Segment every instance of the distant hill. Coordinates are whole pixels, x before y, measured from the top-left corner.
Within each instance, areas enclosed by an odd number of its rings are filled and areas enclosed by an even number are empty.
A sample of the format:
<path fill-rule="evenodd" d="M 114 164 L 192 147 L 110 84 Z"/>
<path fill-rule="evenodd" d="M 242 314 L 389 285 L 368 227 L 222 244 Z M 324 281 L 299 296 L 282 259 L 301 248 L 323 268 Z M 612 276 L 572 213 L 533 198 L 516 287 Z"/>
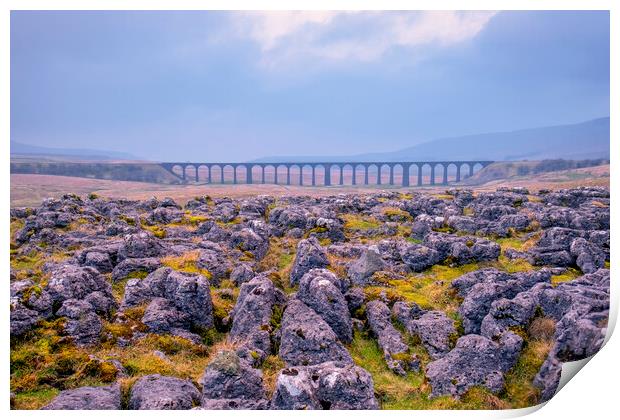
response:
<path fill-rule="evenodd" d="M 29 145 L 13 141 L 10 141 L 10 152 L 12 156 L 28 156 L 53 157 L 74 158 L 84 160 L 140 160 L 140 158 L 127 153 L 103 150 L 54 148 Z"/>
<path fill-rule="evenodd" d="M 499 132 L 438 139 L 393 152 L 360 154 L 348 156 L 291 156 L 267 157 L 256 160 L 257 162 L 282 161 L 294 162 L 307 161 L 311 162 L 322 161 L 326 162 L 343 161 L 415 161 L 464 160 L 532 160 L 555 159 L 610 159 L 610 118 L 606 117 L 576 124 L 541 127 L 508 132 Z"/>

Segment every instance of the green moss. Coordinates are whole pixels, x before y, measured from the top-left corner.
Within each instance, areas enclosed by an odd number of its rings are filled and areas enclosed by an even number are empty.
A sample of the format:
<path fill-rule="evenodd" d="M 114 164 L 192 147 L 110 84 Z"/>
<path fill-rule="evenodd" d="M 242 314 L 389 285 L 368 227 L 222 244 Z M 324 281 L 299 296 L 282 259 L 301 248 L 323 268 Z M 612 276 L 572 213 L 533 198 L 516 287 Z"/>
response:
<path fill-rule="evenodd" d="M 203 345 L 197 344 L 187 339 L 180 337 L 166 334 L 162 335 L 152 334 L 148 334 L 146 337 L 141 339 L 141 344 L 154 349 L 161 351 L 167 355 L 175 355 L 184 352 L 190 352 L 195 355 L 202 356 L 207 356 L 208 354 L 207 348 Z"/>
<path fill-rule="evenodd" d="M 464 207 L 463 210 L 463 215 L 466 216 L 473 216 L 475 213 L 473 208 L 469 207 Z"/>
<path fill-rule="evenodd" d="M 520 238 L 516 237 L 510 237 L 506 238 L 501 238 L 496 240 L 496 241 L 500 246 L 503 252 L 507 249 L 511 249 L 522 250 L 524 245 L 524 243 Z"/>
<path fill-rule="evenodd" d="M 325 227 L 315 227 L 313 228 L 308 230 L 308 231 L 305 236 L 306 238 L 310 237 L 313 233 L 318 234 L 324 233 L 328 232 L 328 229 Z"/>
<path fill-rule="evenodd" d="M 345 214 L 340 217 L 345 221 L 344 226 L 344 230 L 361 231 L 380 228 L 381 224 L 379 221 L 371 217 L 354 214 Z"/>
<path fill-rule="evenodd" d="M 19 231 L 23 228 L 25 223 L 23 219 L 15 219 L 10 221 L 10 236 L 11 242 L 15 241 L 16 236 L 18 231 Z"/>
<path fill-rule="evenodd" d="M 463 396 L 460 401 L 451 397 L 430 398 L 431 387 L 425 380 L 423 373 L 408 372 L 406 376 L 397 375 L 388 368 L 378 344 L 366 335 L 356 331 L 352 342 L 349 346 L 349 351 L 355 363 L 368 371 L 372 375 L 376 395 L 382 409 L 413 409 L 420 410 L 443 409 L 489 409 L 496 408 L 503 403 L 487 390 L 481 389 L 472 390 Z M 413 346 L 411 353 L 421 355 L 416 351 L 418 347 Z"/>
<path fill-rule="evenodd" d="M 406 211 L 396 207 L 386 207 L 382 209 L 382 213 L 391 221 L 410 221 L 414 218 Z"/>
<path fill-rule="evenodd" d="M 519 408 L 532 406 L 538 404 L 540 396 L 539 391 L 533 384 L 534 377 L 540 369 L 550 350 L 552 345 L 552 340 L 532 340 L 526 342 L 525 346 L 516 364 L 505 376 L 505 390 L 500 396 L 508 402 L 512 408 Z"/>
<path fill-rule="evenodd" d="M 515 259 L 511 260 L 502 255 L 499 257 L 497 262 L 491 265 L 499 269 L 510 273 L 530 271 L 534 271 L 536 268 L 532 265 L 525 259 Z"/>
<path fill-rule="evenodd" d="M 46 258 L 41 254 L 35 251 L 33 251 L 25 255 L 16 256 L 11 258 L 10 263 L 11 267 L 15 270 L 19 271 L 30 270 L 35 270 L 40 269 Z"/>
<path fill-rule="evenodd" d="M 182 224 L 188 224 L 186 225 L 196 226 L 210 219 L 206 216 L 200 215 L 193 215 L 189 214 L 184 217 L 183 220 Z"/>
<path fill-rule="evenodd" d="M 175 270 L 184 272 L 200 274 L 204 276 L 209 280 L 212 278 L 212 274 L 207 270 L 199 267 L 197 262 L 199 258 L 199 251 L 191 251 L 186 253 L 179 256 L 170 256 L 162 258 L 161 261 L 162 265 L 170 267 Z"/>
<path fill-rule="evenodd" d="M 159 226 L 153 226 L 143 225 L 142 228 L 151 232 L 152 232 L 155 237 L 159 239 L 162 239 L 166 237 L 166 233 L 165 229 Z"/>
<path fill-rule="evenodd" d="M 557 275 L 553 275 L 551 278 L 551 282 L 554 287 L 562 283 L 574 280 L 582 275 L 581 271 L 573 268 L 568 268 L 563 274 Z"/>
<path fill-rule="evenodd" d="M 127 216 L 122 214 L 118 216 L 118 220 L 119 219 L 126 222 L 128 225 L 132 226 L 136 226 L 137 224 L 135 219 Z"/>
<path fill-rule="evenodd" d="M 435 228 L 433 228 L 431 229 L 435 232 L 448 233 L 454 233 L 455 231 L 455 229 L 451 227 L 447 226 L 442 226 L 444 227 Z"/>
<path fill-rule="evenodd" d="M 276 380 L 280 371 L 285 368 L 285 363 L 279 356 L 275 355 L 268 355 L 265 359 L 261 367 L 263 375 L 263 382 L 266 392 L 268 398 L 271 398 L 275 389 Z"/>
<path fill-rule="evenodd" d="M 39 409 L 47 404 L 59 394 L 60 390 L 50 387 L 44 387 L 35 391 L 20 392 L 16 393 L 11 405 L 11 409 L 24 410 L 32 410 Z"/>
<path fill-rule="evenodd" d="M 217 293 L 212 293 L 213 315 L 216 329 L 220 332 L 225 332 L 228 330 L 229 326 L 224 320 L 229 317 L 231 312 L 234 307 L 235 303 L 233 300 L 226 299 L 221 296 Z"/>

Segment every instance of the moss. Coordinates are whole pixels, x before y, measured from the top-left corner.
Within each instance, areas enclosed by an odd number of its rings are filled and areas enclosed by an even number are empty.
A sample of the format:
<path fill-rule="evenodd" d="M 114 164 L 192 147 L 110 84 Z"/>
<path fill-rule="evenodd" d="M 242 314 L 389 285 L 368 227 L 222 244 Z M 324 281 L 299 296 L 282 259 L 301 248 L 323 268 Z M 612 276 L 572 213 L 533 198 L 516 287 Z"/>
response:
<path fill-rule="evenodd" d="M 453 195 L 449 194 L 432 194 L 431 196 L 438 199 L 447 200 L 452 200 L 454 199 Z"/>
<path fill-rule="evenodd" d="M 177 271 L 200 274 L 210 280 L 213 276 L 209 271 L 198 266 L 198 261 L 200 253 L 196 250 L 177 256 L 168 256 L 161 259 L 161 263 L 165 266 L 167 266 Z"/>
<path fill-rule="evenodd" d="M 27 254 L 12 257 L 10 261 L 11 268 L 18 271 L 32 270 L 36 270 L 40 269 L 45 261 L 45 256 L 39 252 L 33 251 Z"/>
<path fill-rule="evenodd" d="M 25 223 L 23 219 L 15 219 L 10 221 L 10 238 L 11 242 L 14 242 L 18 231 L 19 231 L 23 228 Z"/>
<path fill-rule="evenodd" d="M 232 220 L 227 222 L 216 221 L 217 224 L 222 227 L 233 226 L 241 223 L 244 221 L 239 217 L 237 217 Z"/>
<path fill-rule="evenodd" d="M 261 367 L 263 374 L 263 382 L 268 398 L 271 398 L 275 390 L 275 387 L 278 375 L 281 370 L 285 368 L 285 363 L 279 356 L 275 355 L 268 355 L 265 359 Z"/>
<path fill-rule="evenodd" d="M 454 233 L 455 231 L 455 229 L 451 227 L 447 226 L 441 226 L 443 227 L 436 228 L 432 228 L 432 230 L 435 232 L 448 233 Z"/>
<path fill-rule="evenodd" d="M 609 269 L 610 269 L 610 261 L 605 261 L 604 268 Z"/>
<path fill-rule="evenodd" d="M 464 207 L 463 210 L 463 215 L 466 216 L 474 216 L 475 213 L 473 208 L 469 207 Z"/>
<path fill-rule="evenodd" d="M 579 270 L 572 268 L 568 268 L 563 274 L 551 276 L 551 282 L 554 287 L 562 283 L 571 281 L 581 276 L 583 274 Z"/>
<path fill-rule="evenodd" d="M 375 286 L 364 287 L 364 291 L 366 296 L 366 300 L 369 301 L 380 299 L 385 300 L 390 304 L 400 301 L 407 300 L 403 294 L 398 290 L 396 290 L 390 287 Z"/>
<path fill-rule="evenodd" d="M 328 246 L 332 243 L 330 238 L 321 238 L 318 240 L 320 245 L 324 247 Z"/>
<path fill-rule="evenodd" d="M 124 387 L 140 376 L 153 373 L 197 380 L 203 372 L 208 360 L 208 348 L 178 337 L 150 334 L 126 347 L 112 347 L 112 343 L 104 341 L 97 348 L 84 349 L 75 347 L 72 343 L 60 335 L 63 329 L 62 319 L 52 322 L 42 322 L 28 335 L 11 341 L 11 391 L 15 393 L 14 408 L 38 408 L 46 403 L 61 390 L 86 386 L 99 386 L 116 380 L 117 370 L 109 359 L 118 359 L 126 369 L 131 378 L 120 380 Z M 169 361 L 164 360 L 153 354 L 154 350 L 164 351 L 169 356 Z M 215 332 L 211 344 L 221 341 L 222 337 Z M 103 326 L 106 331 L 113 331 L 112 323 Z M 128 314 L 135 317 L 138 313 Z"/>
<path fill-rule="evenodd" d="M 136 226 L 137 224 L 135 219 L 131 217 L 124 215 L 122 215 L 122 214 L 118 216 L 118 219 L 123 221 L 127 223 L 128 225 L 132 226 Z"/>
<path fill-rule="evenodd" d="M 345 214 L 340 217 L 345 221 L 344 226 L 344 230 L 358 231 L 362 231 L 379 228 L 382 225 L 379 221 L 371 217 L 354 214 Z"/>
<path fill-rule="evenodd" d="M 151 232 L 152 232 L 155 237 L 159 239 L 162 239 L 166 237 L 166 230 L 163 228 L 159 226 L 154 226 L 142 225 L 142 228 Z"/>
<path fill-rule="evenodd" d="M 97 194 L 93 192 L 91 193 L 89 193 L 87 197 L 88 197 L 89 200 L 95 200 L 101 197 Z"/>
<path fill-rule="evenodd" d="M 421 241 L 423 240 L 415 238 L 411 237 L 407 237 L 406 240 L 407 241 L 415 244 L 419 244 L 423 242 Z"/>
<path fill-rule="evenodd" d="M 161 351 L 167 355 L 175 355 L 184 352 L 189 352 L 195 355 L 202 356 L 207 356 L 208 352 L 207 347 L 203 345 L 197 344 L 187 339 L 178 336 L 168 335 L 149 334 L 144 338 L 142 340 L 142 344 L 148 347 Z"/>
<path fill-rule="evenodd" d="M 311 236 L 313 236 L 313 234 L 320 234 L 328 232 L 328 229 L 325 227 L 315 227 L 313 228 L 308 230 L 305 236 L 307 238 Z"/>
<path fill-rule="evenodd" d="M 213 314 L 215 326 L 218 332 L 224 332 L 228 331 L 229 327 L 224 321 L 230 314 L 235 305 L 235 301 L 230 299 L 223 298 L 220 294 L 216 293 L 212 293 Z M 234 293 L 238 295 L 238 291 Z"/>
<path fill-rule="evenodd" d="M 450 348 L 454 348 L 459 338 L 464 335 L 464 329 L 462 321 L 462 319 L 458 313 L 454 313 L 453 317 L 455 322 L 454 321 L 455 330 L 454 332 L 450 334 L 449 338 Z"/>
<path fill-rule="evenodd" d="M 526 260 L 524 259 L 515 259 L 511 260 L 502 255 L 498 259 L 498 261 L 490 265 L 499 269 L 510 273 L 530 271 L 534 271 L 535 267 Z"/>
<path fill-rule="evenodd" d="M 24 410 L 32 410 L 39 409 L 47 404 L 61 392 L 53 387 L 43 387 L 35 391 L 31 391 L 16 393 L 11 405 L 11 409 Z"/>
<path fill-rule="evenodd" d="M 500 246 L 502 251 L 506 251 L 504 250 L 508 249 L 523 250 L 524 243 L 520 238 L 516 237 L 507 237 L 509 238 L 504 238 L 496 239 L 496 241 Z"/>
<path fill-rule="evenodd" d="M 282 317 L 284 312 L 284 306 L 280 305 L 273 305 L 272 315 L 270 319 L 270 324 L 272 331 L 274 331 L 280 328 L 281 324 Z"/>
<path fill-rule="evenodd" d="M 294 259 L 294 254 L 284 252 L 280 254 L 278 261 L 277 267 L 280 271 L 281 270 L 291 265 Z"/>
<path fill-rule="evenodd" d="M 196 226 L 210 219 L 209 218 L 209 217 L 201 215 L 194 215 L 188 214 L 190 215 L 185 215 L 183 219 L 182 224 L 184 224 L 192 226 Z"/>
<path fill-rule="evenodd" d="M 25 302 L 29 302 L 32 296 L 40 296 L 42 292 L 42 288 L 41 285 L 35 284 L 26 289 L 23 293 L 22 297 L 22 301 Z"/>
<path fill-rule="evenodd" d="M 553 340 L 544 340 L 537 339 L 527 341 L 521 354 L 515 365 L 505 376 L 505 390 L 500 396 L 509 403 L 512 408 L 519 408 L 532 406 L 539 403 L 539 391 L 533 384 L 533 380 L 547 356 L 553 344 Z"/>
<path fill-rule="evenodd" d="M 409 221 L 413 220 L 412 216 L 406 211 L 396 207 L 384 207 L 381 212 L 391 221 Z"/>

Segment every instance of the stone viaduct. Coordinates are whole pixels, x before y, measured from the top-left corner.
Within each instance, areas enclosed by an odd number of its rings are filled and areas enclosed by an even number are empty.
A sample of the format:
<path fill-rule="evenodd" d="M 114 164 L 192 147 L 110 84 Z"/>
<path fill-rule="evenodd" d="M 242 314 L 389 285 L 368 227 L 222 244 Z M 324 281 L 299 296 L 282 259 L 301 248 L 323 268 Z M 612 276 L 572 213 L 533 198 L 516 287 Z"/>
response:
<path fill-rule="evenodd" d="M 322 171 L 323 186 L 338 185 L 344 185 L 344 172 L 351 173 L 351 185 L 395 185 L 395 171 L 402 175 L 400 184 L 405 187 L 410 185 L 410 175 L 417 175 L 417 185 L 448 185 L 448 170 L 455 174 L 454 181 L 458 182 L 465 178 L 473 175 L 476 169 L 480 169 L 489 165 L 493 161 L 427 161 L 425 162 L 282 162 L 216 163 L 192 162 L 164 162 L 159 164 L 165 169 L 182 180 L 200 182 L 199 170 L 203 169 L 203 181 L 210 183 L 225 183 L 225 168 L 229 174 L 232 170 L 232 183 L 236 184 L 240 182 L 248 184 L 255 183 L 253 175 L 254 169 L 259 169 L 258 176 L 261 184 L 270 183 L 291 185 L 291 170 L 295 169 L 299 177 L 298 185 L 304 185 L 304 176 L 311 174 L 310 181 L 311 186 L 320 185 L 318 181 L 317 172 Z M 265 171 L 270 170 L 273 175 L 273 181 L 266 181 Z M 428 175 L 428 183 L 423 182 L 423 172 Z M 245 173 L 239 181 L 238 173 L 240 169 Z M 337 180 L 331 180 L 335 168 Z M 213 182 L 217 175 L 218 180 Z"/>

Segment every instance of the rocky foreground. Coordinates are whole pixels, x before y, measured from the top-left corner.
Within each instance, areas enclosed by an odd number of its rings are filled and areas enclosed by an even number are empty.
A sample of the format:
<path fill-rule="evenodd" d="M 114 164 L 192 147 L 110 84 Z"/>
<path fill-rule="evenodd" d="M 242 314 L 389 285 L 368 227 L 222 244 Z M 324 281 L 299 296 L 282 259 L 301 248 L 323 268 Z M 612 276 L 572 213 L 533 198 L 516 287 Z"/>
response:
<path fill-rule="evenodd" d="M 562 363 L 592 356 L 603 344 L 609 312 L 609 191 L 599 188 L 531 192 L 516 188 L 487 193 L 451 189 L 443 195 L 386 193 L 363 195 L 235 199 L 198 197 L 182 207 L 170 199 L 135 201 L 72 196 L 46 200 L 37 208 L 11 209 L 11 396 L 13 408 L 80 409 L 330 409 L 427 408 L 510 408 L 536 404 L 552 397 L 558 385 Z"/>

